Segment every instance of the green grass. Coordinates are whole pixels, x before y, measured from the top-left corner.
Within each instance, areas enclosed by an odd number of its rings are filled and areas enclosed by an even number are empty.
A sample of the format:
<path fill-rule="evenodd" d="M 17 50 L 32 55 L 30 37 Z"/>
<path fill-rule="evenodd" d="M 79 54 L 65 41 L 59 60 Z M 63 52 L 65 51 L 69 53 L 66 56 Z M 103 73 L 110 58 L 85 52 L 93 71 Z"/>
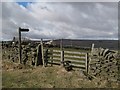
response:
<path fill-rule="evenodd" d="M 104 79 L 100 80 L 98 77 L 98 79 L 94 79 L 91 81 L 81 72 L 77 69 L 72 70 L 74 71 L 67 72 L 64 68 L 60 66 L 56 66 L 54 65 L 51 67 L 46 67 L 38 66 L 37 68 L 31 69 L 33 68 L 23 69 L 12 69 L 12 67 L 10 67 L 15 64 L 13 64 L 8 62 L 3 64 L 7 64 L 3 66 L 2 77 L 2 87 L 5 88 L 93 88 L 97 87 L 100 88 L 104 88 L 108 87 L 109 88 L 108 82 Z M 118 87 L 118 83 L 114 82 L 111 82 L 111 87 Z M 6 65 L 10 66 L 6 71 L 5 67 Z"/>

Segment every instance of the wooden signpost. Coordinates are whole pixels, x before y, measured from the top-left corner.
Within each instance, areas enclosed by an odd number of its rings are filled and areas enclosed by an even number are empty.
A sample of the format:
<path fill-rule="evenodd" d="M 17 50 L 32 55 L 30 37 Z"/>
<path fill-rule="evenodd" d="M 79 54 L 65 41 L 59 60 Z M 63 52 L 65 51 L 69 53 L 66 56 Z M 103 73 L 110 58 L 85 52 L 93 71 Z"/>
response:
<path fill-rule="evenodd" d="M 28 32 L 30 30 L 28 29 L 23 29 L 19 27 L 19 59 L 20 65 L 22 63 L 22 59 L 21 48 L 21 32 Z"/>

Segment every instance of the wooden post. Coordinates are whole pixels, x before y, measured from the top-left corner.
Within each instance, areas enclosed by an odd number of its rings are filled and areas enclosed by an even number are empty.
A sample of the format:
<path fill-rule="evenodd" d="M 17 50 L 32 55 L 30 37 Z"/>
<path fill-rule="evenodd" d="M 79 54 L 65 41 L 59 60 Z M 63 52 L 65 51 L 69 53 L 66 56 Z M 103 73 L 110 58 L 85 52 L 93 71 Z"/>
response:
<path fill-rule="evenodd" d="M 22 63 L 22 59 L 21 48 L 21 28 L 19 26 L 19 63 L 21 64 Z"/>
<path fill-rule="evenodd" d="M 62 49 L 61 54 L 61 65 L 63 65 L 64 61 L 64 51 Z"/>
<path fill-rule="evenodd" d="M 36 61 L 36 66 L 37 66 L 39 59 L 39 52 L 40 44 L 36 47 L 37 49 L 37 57 L 35 61 Z"/>
<path fill-rule="evenodd" d="M 28 32 L 30 30 L 28 29 L 23 29 L 19 27 L 19 59 L 20 65 L 22 63 L 22 59 L 21 48 L 21 32 Z"/>
<path fill-rule="evenodd" d="M 94 49 L 94 42 L 92 45 L 91 51 L 91 55 L 93 55 Z"/>
<path fill-rule="evenodd" d="M 60 46 L 61 52 L 63 49 L 63 40 L 61 39 Z"/>
<path fill-rule="evenodd" d="M 46 67 L 48 63 L 48 49 L 46 49 L 45 53 L 44 64 Z"/>
<path fill-rule="evenodd" d="M 53 50 L 50 50 L 51 54 L 50 61 L 51 59 L 51 66 L 53 66 Z"/>
<path fill-rule="evenodd" d="M 43 45 L 43 40 L 41 38 L 41 48 L 42 58 L 43 66 L 45 66 L 44 60 L 44 56 Z"/>
<path fill-rule="evenodd" d="M 62 38 L 60 43 L 61 55 L 61 65 L 63 65 L 64 60 L 64 56 L 63 45 L 63 41 Z"/>
<path fill-rule="evenodd" d="M 92 45 L 91 53 L 93 53 L 94 47 L 94 42 Z"/>
<path fill-rule="evenodd" d="M 86 55 L 86 63 L 85 61 L 86 72 L 88 75 L 88 67 L 89 69 L 88 65 L 89 66 L 88 62 L 89 64 L 88 57 L 88 52 Z"/>
<path fill-rule="evenodd" d="M 94 42 L 92 45 L 92 51 L 93 53 L 94 46 Z"/>

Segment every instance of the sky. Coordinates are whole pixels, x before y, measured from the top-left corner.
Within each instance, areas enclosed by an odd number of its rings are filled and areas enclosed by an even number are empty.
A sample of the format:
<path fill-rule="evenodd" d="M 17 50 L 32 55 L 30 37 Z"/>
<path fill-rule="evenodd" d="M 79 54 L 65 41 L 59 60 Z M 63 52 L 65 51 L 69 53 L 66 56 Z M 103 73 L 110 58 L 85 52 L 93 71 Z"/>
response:
<path fill-rule="evenodd" d="M 100 2 L 102 3 L 96 2 L 32 2 L 34 3 L 28 2 L 2 2 L 2 16 L 0 16 L 0 20 L 2 20 L 2 32 L 0 32 L 2 35 L 2 40 L 12 40 L 13 36 L 18 36 L 18 29 L 19 27 L 24 28 L 29 28 L 29 30 L 31 31 L 22 33 L 22 36 L 31 39 L 42 39 L 40 38 L 47 39 L 62 39 L 60 38 L 67 39 L 118 39 L 118 3 L 116 2 Z"/>

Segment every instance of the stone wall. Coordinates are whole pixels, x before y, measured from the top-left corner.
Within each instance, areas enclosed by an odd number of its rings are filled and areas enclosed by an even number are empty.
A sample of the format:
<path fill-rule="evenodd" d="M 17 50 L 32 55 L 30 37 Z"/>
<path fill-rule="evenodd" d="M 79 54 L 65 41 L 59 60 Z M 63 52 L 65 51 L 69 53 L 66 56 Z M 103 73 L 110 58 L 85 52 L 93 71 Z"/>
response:
<path fill-rule="evenodd" d="M 100 77 L 111 80 L 117 80 L 118 76 L 118 59 L 119 61 L 118 52 L 116 51 L 111 50 L 107 49 L 99 48 L 94 48 L 92 52 L 91 51 L 91 55 L 90 58 L 91 56 L 89 63 L 89 74 L 94 76 L 96 77 Z"/>

